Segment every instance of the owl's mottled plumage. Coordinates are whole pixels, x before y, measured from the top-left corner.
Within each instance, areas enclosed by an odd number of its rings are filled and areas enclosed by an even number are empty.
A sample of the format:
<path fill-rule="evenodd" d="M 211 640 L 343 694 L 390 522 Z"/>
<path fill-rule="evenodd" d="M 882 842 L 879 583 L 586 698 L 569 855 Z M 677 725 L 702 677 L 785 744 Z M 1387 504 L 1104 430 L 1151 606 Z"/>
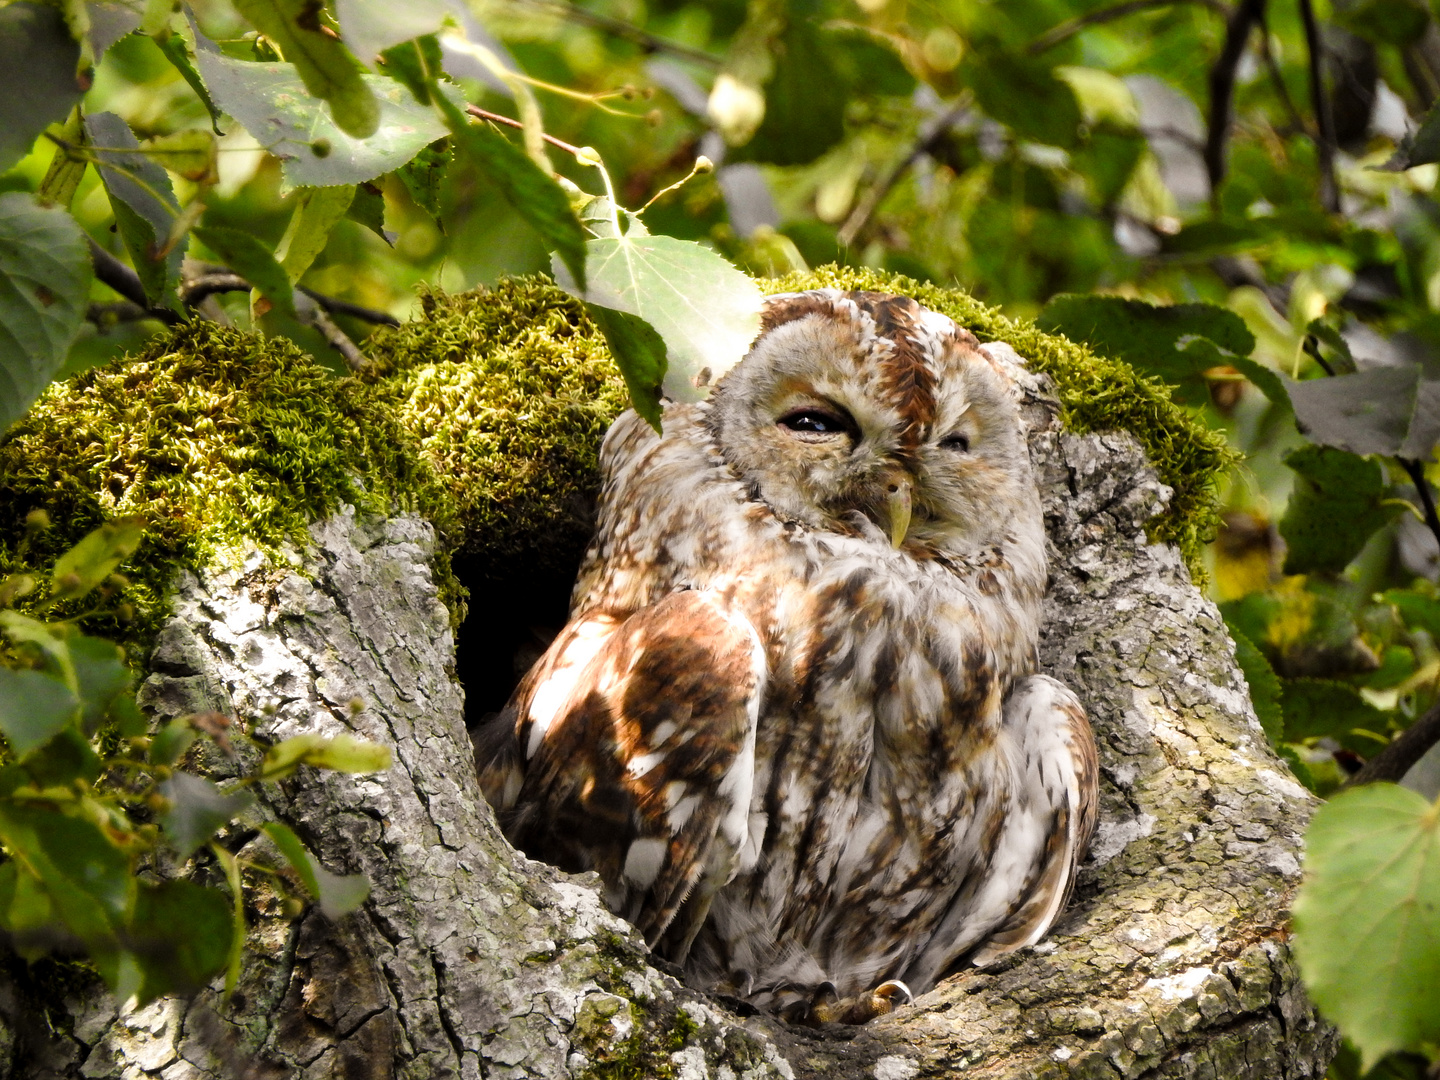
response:
<path fill-rule="evenodd" d="M 1035 670 L 1038 623 L 1047 572 L 1040 506 L 1007 357 L 907 298 L 826 290 L 771 298 L 755 345 L 702 405 L 668 405 L 661 437 L 630 412 L 613 425 L 602 450 L 604 481 L 598 530 L 573 592 L 571 621 L 495 720 L 476 735 L 482 785 L 511 840 L 525 852 L 571 870 L 597 869 L 610 903 L 697 984 L 793 1016 L 863 1019 L 898 999 L 894 979 L 921 993 L 957 962 L 982 962 L 1040 939 L 1063 907 L 1094 828 L 1097 778 L 1094 739 L 1075 695 Z"/>

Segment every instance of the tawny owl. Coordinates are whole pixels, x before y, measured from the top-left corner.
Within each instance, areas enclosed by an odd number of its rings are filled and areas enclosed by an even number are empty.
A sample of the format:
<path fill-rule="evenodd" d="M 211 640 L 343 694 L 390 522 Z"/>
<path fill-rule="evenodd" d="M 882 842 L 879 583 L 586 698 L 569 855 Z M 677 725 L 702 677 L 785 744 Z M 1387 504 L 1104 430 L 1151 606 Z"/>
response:
<path fill-rule="evenodd" d="M 1040 505 L 1007 357 L 907 297 L 824 290 L 770 298 L 755 345 L 700 405 L 666 405 L 661 436 L 629 412 L 606 435 L 598 529 L 573 592 L 571 620 L 501 713 L 475 736 L 482 786 L 508 837 L 526 853 L 572 871 L 598 870 L 609 902 L 698 988 L 739 997 L 791 1018 L 862 1020 L 931 987 L 949 967 L 986 961 L 1042 938 L 1066 901 L 1095 825 L 1097 757 L 1086 715 L 1070 690 L 1036 671 L 1037 631 L 1048 571 Z"/>

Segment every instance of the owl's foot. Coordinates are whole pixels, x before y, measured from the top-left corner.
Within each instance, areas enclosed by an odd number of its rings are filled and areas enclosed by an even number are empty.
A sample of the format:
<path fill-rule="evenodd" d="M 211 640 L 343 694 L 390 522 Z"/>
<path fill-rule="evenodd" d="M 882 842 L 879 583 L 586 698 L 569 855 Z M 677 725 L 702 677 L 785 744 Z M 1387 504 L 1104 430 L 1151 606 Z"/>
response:
<path fill-rule="evenodd" d="M 781 1014 L 786 1020 L 811 1026 L 830 1023 L 861 1024 L 913 1002 L 913 994 L 905 983 L 898 980 L 889 980 L 866 992 L 848 997 L 840 997 L 833 983 L 826 982 L 816 989 L 810 1000 L 795 1002 Z"/>

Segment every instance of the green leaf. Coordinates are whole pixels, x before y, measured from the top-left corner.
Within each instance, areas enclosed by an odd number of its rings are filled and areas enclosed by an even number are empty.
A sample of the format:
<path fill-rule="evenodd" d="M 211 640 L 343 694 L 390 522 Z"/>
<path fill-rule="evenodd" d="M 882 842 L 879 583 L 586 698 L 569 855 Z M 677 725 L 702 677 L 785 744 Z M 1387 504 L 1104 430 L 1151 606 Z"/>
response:
<path fill-rule="evenodd" d="M 198 735 L 186 717 L 181 717 L 172 721 L 160 730 L 151 741 L 149 752 L 149 759 L 153 764 L 172 765 L 179 760 L 195 741 Z"/>
<path fill-rule="evenodd" d="M 298 282 L 324 248 L 335 225 L 343 219 L 354 197 L 354 186 L 300 188 L 295 197 L 297 202 L 284 235 L 277 248 L 276 257 L 292 283 Z"/>
<path fill-rule="evenodd" d="M 113 642 L 100 638 L 74 634 L 67 642 L 72 663 L 76 675 L 81 705 L 81 727 L 87 737 L 93 734 L 110 710 L 112 703 L 130 684 L 131 673 L 124 661 L 124 651 Z"/>
<path fill-rule="evenodd" d="M 1294 946 L 1308 992 L 1328 1018 L 1360 1049 L 1367 1070 L 1387 1053 L 1440 1043 L 1440 1008 L 1435 1007 L 1440 978 L 1440 807 L 1397 785 L 1377 783 L 1341 793 L 1318 809 L 1306 834 L 1305 879 L 1294 904 Z"/>
<path fill-rule="evenodd" d="M 959 70 L 985 113 L 1009 127 L 1019 138 L 1053 146 L 1069 147 L 1077 144 L 1082 118 L 1073 90 L 1063 81 L 1056 77 L 1048 64 L 1001 52 L 975 50 L 968 53 Z"/>
<path fill-rule="evenodd" d="M 243 950 L 246 934 L 243 887 L 239 862 L 228 850 L 217 844 L 211 847 L 225 872 L 226 879 L 231 895 L 232 930 L 230 950 L 226 965 L 225 998 L 227 1002 L 237 986 L 243 958 Z"/>
<path fill-rule="evenodd" d="M 136 895 L 133 915 L 123 942 L 138 963 L 143 978 L 134 996 L 137 1006 L 168 994 L 191 994 L 202 988 L 227 965 L 235 932 L 229 900 L 221 892 L 184 879 L 141 885 Z"/>
<path fill-rule="evenodd" d="M 443 228 L 440 218 L 440 194 L 441 184 L 452 157 L 448 140 L 441 140 L 423 149 L 409 162 L 398 169 L 396 173 L 417 205 L 434 219 Z"/>
<path fill-rule="evenodd" d="M 272 822 L 265 825 L 263 829 L 298 875 L 307 891 L 318 901 L 323 913 L 330 919 L 336 919 L 357 909 L 369 895 L 369 886 L 363 875 L 334 875 L 325 870 L 292 831 L 282 823 Z"/>
<path fill-rule="evenodd" d="M 33 645 L 40 650 L 59 673 L 62 680 L 79 698 L 79 685 L 69 651 L 68 638 L 63 625 L 42 622 L 12 610 L 0 611 L 0 625 L 13 640 Z"/>
<path fill-rule="evenodd" d="M 51 124 L 64 120 L 88 88 L 88 76 L 84 83 L 76 76 L 81 53 L 57 7 L 21 1 L 0 8 L 0 173 L 6 170 L 29 153 L 37 137 Z"/>
<path fill-rule="evenodd" d="M 429 105 L 431 101 L 430 85 L 443 73 L 443 55 L 436 35 L 431 34 L 415 40 L 403 42 L 385 50 L 380 57 L 385 72 L 405 85 L 421 105 Z"/>
<path fill-rule="evenodd" d="M 88 167 L 88 161 L 84 154 L 86 132 L 81 108 L 77 106 L 71 113 L 59 136 L 65 145 L 58 146 L 37 191 L 37 198 L 42 206 L 56 206 L 69 211 L 76 191 Z"/>
<path fill-rule="evenodd" d="M 89 741 L 75 726 L 67 726 L 53 738 L 25 759 L 23 766 L 33 786 L 40 788 L 72 785 L 77 781 L 90 785 L 99 777 L 101 761 Z"/>
<path fill-rule="evenodd" d="M 92 954 L 103 976 L 114 986 L 119 974 L 115 966 L 116 928 L 127 921 L 134 899 L 135 883 L 129 858 L 111 843 L 92 821 L 68 816 L 45 807 L 0 803 L 0 839 L 20 870 L 37 881 L 53 905 L 57 925 L 46 928 L 52 935 L 66 931 L 78 938 Z"/>
<path fill-rule="evenodd" d="M 213 133 L 200 129 L 187 129 L 147 140 L 143 148 L 147 155 L 170 172 L 198 185 L 211 186 L 218 182 L 218 148 Z"/>
<path fill-rule="evenodd" d="M 180 210 L 167 172 L 140 150 L 137 140 L 123 119 L 107 112 L 89 115 L 85 121 L 91 152 L 96 155 L 96 166 L 109 197 L 116 224 L 151 305 L 177 305 L 174 291 L 188 237 L 183 237 L 166 253 L 161 254 Z"/>
<path fill-rule="evenodd" d="M 1359 2 L 1335 6 L 1332 17 L 1337 24 L 1357 35 L 1377 44 L 1403 46 L 1412 43 L 1424 35 L 1429 18 L 1429 12 L 1421 0 L 1359 0 Z"/>
<path fill-rule="evenodd" d="M 366 181 L 396 169 L 446 133 L 446 127 L 433 110 L 419 105 L 402 84 L 382 76 L 363 76 L 380 107 L 376 133 L 363 140 L 350 137 L 336 126 L 326 110 L 308 95 L 292 64 L 283 63 L 256 63 L 233 60 L 201 45 L 196 60 L 217 103 L 281 162 L 286 187 L 347 185 Z M 446 85 L 442 92 L 459 98 L 458 89 Z"/>
<path fill-rule="evenodd" d="M 384 770 L 391 765 L 391 753 L 388 747 L 344 734 L 331 737 L 312 732 L 287 739 L 271 747 L 263 760 L 261 772 L 264 779 L 275 779 L 288 775 L 301 765 L 354 773 L 368 773 Z"/>
<path fill-rule="evenodd" d="M 84 319 L 92 277 L 91 260 L 83 232 L 73 218 L 63 210 L 40 208 L 29 194 L 10 192 L 0 194 L 0 434 L 23 415 L 63 365 Z"/>
<path fill-rule="evenodd" d="M 1279 745 L 1284 735 L 1284 723 L 1281 705 L 1281 684 L 1264 655 L 1248 637 L 1230 625 L 1229 629 L 1235 644 L 1236 659 L 1249 687 L 1251 699 L 1258 719 L 1269 743 L 1273 746 Z"/>
<path fill-rule="evenodd" d="M 144 531 L 143 520 L 137 516 L 111 520 L 88 534 L 58 559 L 52 573 L 52 597 L 72 599 L 84 596 L 104 581 L 138 547 Z"/>
<path fill-rule="evenodd" d="M 0 726 L 16 758 L 22 760 L 49 741 L 63 729 L 78 721 L 80 714 L 80 700 L 62 681 L 39 671 L 0 667 Z"/>
<path fill-rule="evenodd" d="M 217 137 L 225 134 L 219 126 L 221 112 L 195 65 L 195 50 L 182 33 L 173 33 L 168 35 L 152 39 L 166 58 L 200 99 L 211 119 L 212 131 Z"/>
<path fill-rule="evenodd" d="M 1063 294 L 1050 300 L 1037 318 L 1037 326 L 1091 347 L 1098 353 L 1126 361 L 1140 371 L 1157 376 L 1176 388 L 1175 400 L 1196 405 L 1208 400 L 1209 392 L 1203 372 L 1222 365 L 1237 366 L 1255 347 L 1254 337 L 1239 316 L 1225 308 L 1203 303 L 1163 306 L 1112 296 Z M 1276 385 L 1274 374 L 1254 363 L 1246 365 L 1251 377 L 1266 379 L 1272 388 Z"/>
<path fill-rule="evenodd" d="M 563 189 L 517 146 L 487 124 L 471 124 L 458 106 L 442 93 L 435 101 L 453 136 L 455 144 L 500 191 L 517 213 L 535 229 L 549 250 L 556 252 L 573 277 L 583 287 L 586 280 L 585 234 Z"/>
<path fill-rule="evenodd" d="M 661 429 L 661 391 L 667 367 L 667 356 L 665 342 L 650 324 L 637 316 L 611 308 L 586 303 L 586 310 L 600 329 L 625 381 L 634 410 L 659 433 Z"/>
<path fill-rule="evenodd" d="M 396 234 L 386 230 L 384 226 L 385 204 L 382 191 L 376 184 L 367 182 L 358 184 L 355 189 L 355 196 L 345 215 L 349 220 L 353 220 L 372 231 L 389 245 L 393 247 Z"/>
<path fill-rule="evenodd" d="M 665 393 L 677 401 L 698 401 L 717 380 L 745 355 L 759 330 L 761 296 L 754 282 L 715 253 L 696 243 L 665 236 L 638 236 L 630 235 L 587 241 L 589 290 L 579 290 L 554 267 L 562 286 L 589 303 L 641 317 L 664 339 L 668 360 L 663 382 Z M 640 378 L 649 377 L 642 368 Z"/>
<path fill-rule="evenodd" d="M 210 780 L 178 770 L 160 785 L 160 793 L 169 803 L 169 808 L 160 816 L 161 823 L 182 861 L 211 839 L 217 830 L 228 823 L 253 802 L 253 797 L 247 792 L 226 795 Z"/>
<path fill-rule="evenodd" d="M 343 132 L 357 139 L 366 139 L 378 131 L 381 115 L 380 105 L 361 74 L 361 65 L 339 41 L 322 33 L 319 15 L 323 7 L 308 0 L 234 0 L 237 11 L 261 32 L 276 42 L 289 62 L 293 64 L 309 93 L 328 102 L 336 126 Z"/>
<path fill-rule="evenodd" d="M 1426 380 L 1424 369 L 1417 363 L 1373 368 L 1351 374 L 1300 381 L 1284 380 L 1301 433 L 1313 442 L 1358 454 L 1397 455 L 1412 458 L 1427 458 L 1440 440 L 1440 381 Z"/>
<path fill-rule="evenodd" d="M 1350 747 L 1372 754 L 1382 748 L 1391 717 L 1364 700 L 1353 686 L 1338 681 L 1310 678 L 1282 679 L 1281 705 L 1284 716 L 1284 742 L 1300 742 L 1308 738 L 1331 737 Z M 1351 737 L 1356 731 L 1373 733 L 1381 738 L 1364 737 L 1360 742 Z"/>
<path fill-rule="evenodd" d="M 1383 471 L 1378 463 L 1331 447 L 1311 445 L 1287 452 L 1282 460 L 1298 475 L 1278 530 L 1288 545 L 1284 573 L 1339 572 L 1355 558 L 1373 534 L 1401 513 L 1401 507 L 1382 504 L 1386 487 Z"/>
<path fill-rule="evenodd" d="M 136 704 L 134 696 L 128 693 L 119 695 L 111 704 L 109 715 L 115 722 L 117 733 L 123 738 L 137 738 L 145 735 L 148 729 L 148 719 Z"/>
<path fill-rule="evenodd" d="M 276 308 L 294 317 L 293 287 L 290 278 L 275 257 L 254 234 L 243 230 L 217 226 L 204 226 L 193 229 L 194 235 L 230 268 L 252 285 Z"/>

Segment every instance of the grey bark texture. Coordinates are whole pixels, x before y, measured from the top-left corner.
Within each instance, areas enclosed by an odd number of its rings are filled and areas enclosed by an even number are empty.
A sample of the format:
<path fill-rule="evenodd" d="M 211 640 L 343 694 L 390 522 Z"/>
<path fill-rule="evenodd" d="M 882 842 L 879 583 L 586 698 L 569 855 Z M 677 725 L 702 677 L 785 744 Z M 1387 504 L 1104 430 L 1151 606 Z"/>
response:
<path fill-rule="evenodd" d="M 162 1000 L 130 1015 L 96 992 L 70 997 L 54 1032 L 13 983 L 0 982 L 13 1076 L 156 1077 L 568 1077 L 783 1078 L 1054 1077 L 1294 1078 L 1323 1076 L 1337 1039 L 1305 999 L 1287 943 L 1288 906 L 1299 876 L 1300 837 L 1314 802 L 1266 746 L 1218 610 L 1194 587 L 1176 550 L 1147 542 L 1144 525 L 1169 496 L 1128 436 L 1063 434 L 1045 404 L 1031 400 L 1032 452 L 1040 476 L 1054 552 L 1041 667 L 1070 684 L 1085 703 L 1097 734 L 1103 773 L 1101 826 L 1072 903 L 1047 940 L 984 970 L 965 970 L 913 1004 L 859 1029 L 795 1030 L 764 1016 L 740 1017 L 651 967 L 634 931 L 603 908 L 594 881 L 566 876 L 509 849 L 478 793 L 454 670 L 452 632 L 429 571 L 433 530 L 413 516 L 363 520 L 347 512 L 313 526 L 311 547 L 286 566 L 257 556 L 177 582 L 174 615 L 157 644 L 141 702 L 161 717 L 216 708 L 268 738 L 347 730 L 394 747 L 393 769 L 360 778 L 305 770 L 268 793 L 264 812 L 289 822 L 331 870 L 367 874 L 372 894 L 362 910 L 333 924 L 312 910 L 293 923 L 257 881 L 241 992 L 226 1006 L 212 988 L 194 1001 Z"/>

